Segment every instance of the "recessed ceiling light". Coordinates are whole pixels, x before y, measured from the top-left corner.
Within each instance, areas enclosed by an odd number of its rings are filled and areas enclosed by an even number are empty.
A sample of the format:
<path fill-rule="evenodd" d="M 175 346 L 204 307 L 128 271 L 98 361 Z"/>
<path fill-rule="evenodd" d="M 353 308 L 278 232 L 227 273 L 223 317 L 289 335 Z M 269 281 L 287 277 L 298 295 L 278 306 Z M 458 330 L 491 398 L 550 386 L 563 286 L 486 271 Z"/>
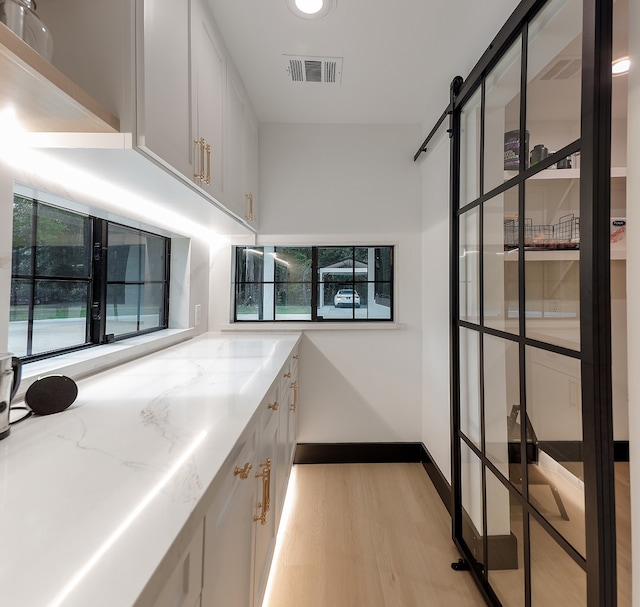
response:
<path fill-rule="evenodd" d="M 323 0 L 294 0 L 297 8 L 304 13 L 309 15 L 318 13 L 322 9 L 324 4 Z"/>
<path fill-rule="evenodd" d="M 612 66 L 612 75 L 616 76 L 628 73 L 630 66 L 630 61 L 629 57 L 622 57 L 613 61 Z"/>
<path fill-rule="evenodd" d="M 294 15 L 304 19 L 319 19 L 329 14 L 335 7 L 337 3 L 337 0 L 285 0 L 288 7 Z"/>

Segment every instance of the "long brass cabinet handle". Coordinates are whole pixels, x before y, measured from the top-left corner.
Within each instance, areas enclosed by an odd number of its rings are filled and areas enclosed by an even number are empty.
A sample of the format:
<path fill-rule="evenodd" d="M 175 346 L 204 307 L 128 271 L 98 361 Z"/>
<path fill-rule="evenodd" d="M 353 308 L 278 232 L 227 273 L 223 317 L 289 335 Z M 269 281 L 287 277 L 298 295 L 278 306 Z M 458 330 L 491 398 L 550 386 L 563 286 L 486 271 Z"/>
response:
<path fill-rule="evenodd" d="M 297 410 L 298 390 L 297 392 L 298 386 L 297 381 L 295 381 L 291 383 L 291 388 L 293 389 L 294 393 L 294 400 L 290 407 L 291 412 L 296 412 Z"/>
<path fill-rule="evenodd" d="M 234 476 L 239 476 L 242 480 L 246 480 L 247 479 L 252 468 L 252 467 L 251 463 L 246 463 L 243 468 L 235 467 L 234 472 Z"/>
<path fill-rule="evenodd" d="M 194 144 L 199 147 L 200 151 L 200 156 L 199 171 L 193 174 L 196 180 L 203 181 L 205 180 L 204 162 L 205 146 L 205 141 L 203 137 L 199 139 L 195 139 Z"/>
<path fill-rule="evenodd" d="M 266 525 L 266 516 L 270 509 L 270 483 L 271 459 L 269 458 L 264 462 L 262 462 L 258 465 L 264 470 L 255 473 L 255 478 L 262 478 L 262 499 L 258 504 L 258 508 L 260 508 L 260 514 L 254 515 L 253 519 L 254 523 L 259 521 L 261 525 Z"/>
<path fill-rule="evenodd" d="M 207 144 L 205 150 L 206 148 L 207 162 L 207 167 L 205 183 L 210 186 L 211 180 L 211 145 Z"/>
<path fill-rule="evenodd" d="M 248 221 L 253 221 L 254 217 L 254 197 L 252 192 L 248 192 L 250 193 L 245 194 L 245 197 L 249 203 L 249 210 L 246 216 L 245 216 Z"/>
<path fill-rule="evenodd" d="M 280 405 L 281 404 L 277 401 L 276 401 L 273 403 L 268 404 L 268 409 L 272 410 L 273 411 L 277 411 Z"/>

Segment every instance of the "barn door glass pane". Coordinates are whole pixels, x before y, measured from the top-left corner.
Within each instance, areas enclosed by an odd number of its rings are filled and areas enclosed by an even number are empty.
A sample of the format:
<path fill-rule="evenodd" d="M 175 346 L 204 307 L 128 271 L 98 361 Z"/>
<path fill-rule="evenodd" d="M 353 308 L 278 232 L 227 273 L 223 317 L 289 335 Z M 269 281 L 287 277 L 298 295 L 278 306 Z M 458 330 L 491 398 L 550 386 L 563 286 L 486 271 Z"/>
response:
<path fill-rule="evenodd" d="M 480 193 L 480 168 L 482 115 L 481 114 L 481 89 L 478 89 L 460 112 L 460 136 L 461 146 L 460 169 L 460 205 L 463 206 L 479 197 Z"/>
<path fill-rule="evenodd" d="M 518 209 L 518 187 L 513 187 L 484 203 L 483 229 L 484 311 L 484 326 L 516 334 L 519 332 L 519 296 L 518 281 L 519 259 L 518 238 L 519 232 Z"/>
<path fill-rule="evenodd" d="M 576 350 L 580 350 L 580 217 L 580 179 L 556 179 L 559 171 L 547 170 L 526 181 L 525 193 L 526 335 L 531 338 Z"/>
<path fill-rule="evenodd" d="M 585 504 L 584 483 L 581 385 L 580 360 L 537 348 L 526 347 L 527 404 L 527 439 L 536 448 L 527 462 L 529 500 L 536 508 L 581 554 L 585 555 Z"/>
<path fill-rule="evenodd" d="M 460 216 L 459 223 L 459 239 L 460 243 L 459 258 L 459 283 L 460 319 L 479 324 L 479 285 L 480 254 L 479 235 L 479 211 L 477 207 Z"/>
<path fill-rule="evenodd" d="M 519 348 L 518 343 L 485 334 L 483 342 L 485 441 L 485 448 L 488 459 L 495 465 L 505 478 L 510 478 L 510 462 L 513 461 L 514 474 L 519 475 L 520 469 L 518 464 L 520 449 L 520 428 L 519 423 L 520 399 Z"/>
<path fill-rule="evenodd" d="M 530 163 L 535 164 L 550 154 L 580 138 L 582 47 L 582 0 L 554 0 L 549 2 L 529 26 L 529 36 L 527 66 L 527 128 L 530 140 Z M 574 168 L 575 160 L 570 158 L 558 167 Z"/>
<path fill-rule="evenodd" d="M 523 607 L 525 604 L 523 510 L 519 503 L 513 498 L 505 487 L 491 472 L 487 471 L 486 485 L 487 505 L 487 524 L 488 580 L 500 600 L 503 607 Z"/>
<path fill-rule="evenodd" d="M 481 461 L 465 443 L 461 441 L 461 479 L 462 485 L 461 489 L 462 501 L 462 536 L 476 562 L 482 566 L 484 559 L 484 538 L 482 476 L 482 468 Z"/>
<path fill-rule="evenodd" d="M 534 519 L 530 517 L 531 590 L 531 607 L 548 607 L 552 605 L 560 605 L 564 607 L 583 607 L 587 605 L 586 573 L 575 562 Z"/>
<path fill-rule="evenodd" d="M 460 328 L 460 429 L 476 446 L 480 447 L 480 401 L 479 350 L 479 332 L 464 328 Z"/>
<path fill-rule="evenodd" d="M 484 192 L 488 192 L 513 176 L 519 170 L 519 145 L 515 145 L 519 141 L 521 66 L 521 37 L 517 39 L 497 65 L 486 78 L 485 108 L 484 115 Z"/>

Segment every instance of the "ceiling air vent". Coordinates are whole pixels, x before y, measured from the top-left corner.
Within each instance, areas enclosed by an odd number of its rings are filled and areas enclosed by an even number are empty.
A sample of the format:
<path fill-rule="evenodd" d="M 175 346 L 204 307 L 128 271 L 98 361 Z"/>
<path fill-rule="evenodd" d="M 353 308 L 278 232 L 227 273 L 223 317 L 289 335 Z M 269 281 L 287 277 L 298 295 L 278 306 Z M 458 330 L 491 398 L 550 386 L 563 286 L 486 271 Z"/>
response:
<path fill-rule="evenodd" d="M 341 79 L 343 58 L 327 57 L 307 57 L 288 55 L 284 55 L 286 63 L 286 70 L 291 82 L 314 82 L 332 84 L 341 84 Z"/>
<path fill-rule="evenodd" d="M 559 58 L 549 66 L 547 70 L 544 71 L 539 80 L 568 80 L 577 76 L 579 77 L 581 70 L 581 60 L 576 58 Z"/>

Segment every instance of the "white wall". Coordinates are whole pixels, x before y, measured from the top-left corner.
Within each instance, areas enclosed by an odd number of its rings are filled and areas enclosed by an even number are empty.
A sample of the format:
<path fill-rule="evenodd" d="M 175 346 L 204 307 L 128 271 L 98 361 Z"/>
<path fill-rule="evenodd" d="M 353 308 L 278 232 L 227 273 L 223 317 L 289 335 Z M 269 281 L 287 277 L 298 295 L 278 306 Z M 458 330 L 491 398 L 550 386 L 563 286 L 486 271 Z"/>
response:
<path fill-rule="evenodd" d="M 431 261 L 424 264 L 422 271 L 422 375 L 423 379 L 422 398 L 422 440 L 429 451 L 435 463 L 450 483 L 451 479 L 450 427 L 450 386 L 449 329 L 450 323 L 449 290 L 449 143 L 445 124 L 419 161 L 422 179 L 422 258 Z"/>
<path fill-rule="evenodd" d="M 627 310 L 629 409 L 631 514 L 640 512 L 640 422 L 640 344 L 640 316 L 637 312 L 640 308 L 640 241 L 636 238 L 627 238 Z M 627 147 L 627 212 L 628 224 L 632 230 L 640 223 L 640 150 L 640 2 L 629 2 L 629 54 L 632 64 L 629 79 Z M 632 553 L 640 556 L 640 525 L 634 524 L 632 528 Z M 640 581 L 640 558 L 633 558 L 632 571 L 632 579 Z M 633 607 L 640 607 L 640 588 L 638 584 L 633 584 Z"/>
<path fill-rule="evenodd" d="M 262 124 L 260 130 L 260 236 L 257 244 L 396 244 L 396 319 L 400 325 L 397 329 L 317 328 L 305 332 L 301 350 L 299 442 L 384 442 L 421 440 L 421 311 L 421 268 L 419 171 L 412 158 L 421 136 L 419 125 L 320 125 Z"/>

